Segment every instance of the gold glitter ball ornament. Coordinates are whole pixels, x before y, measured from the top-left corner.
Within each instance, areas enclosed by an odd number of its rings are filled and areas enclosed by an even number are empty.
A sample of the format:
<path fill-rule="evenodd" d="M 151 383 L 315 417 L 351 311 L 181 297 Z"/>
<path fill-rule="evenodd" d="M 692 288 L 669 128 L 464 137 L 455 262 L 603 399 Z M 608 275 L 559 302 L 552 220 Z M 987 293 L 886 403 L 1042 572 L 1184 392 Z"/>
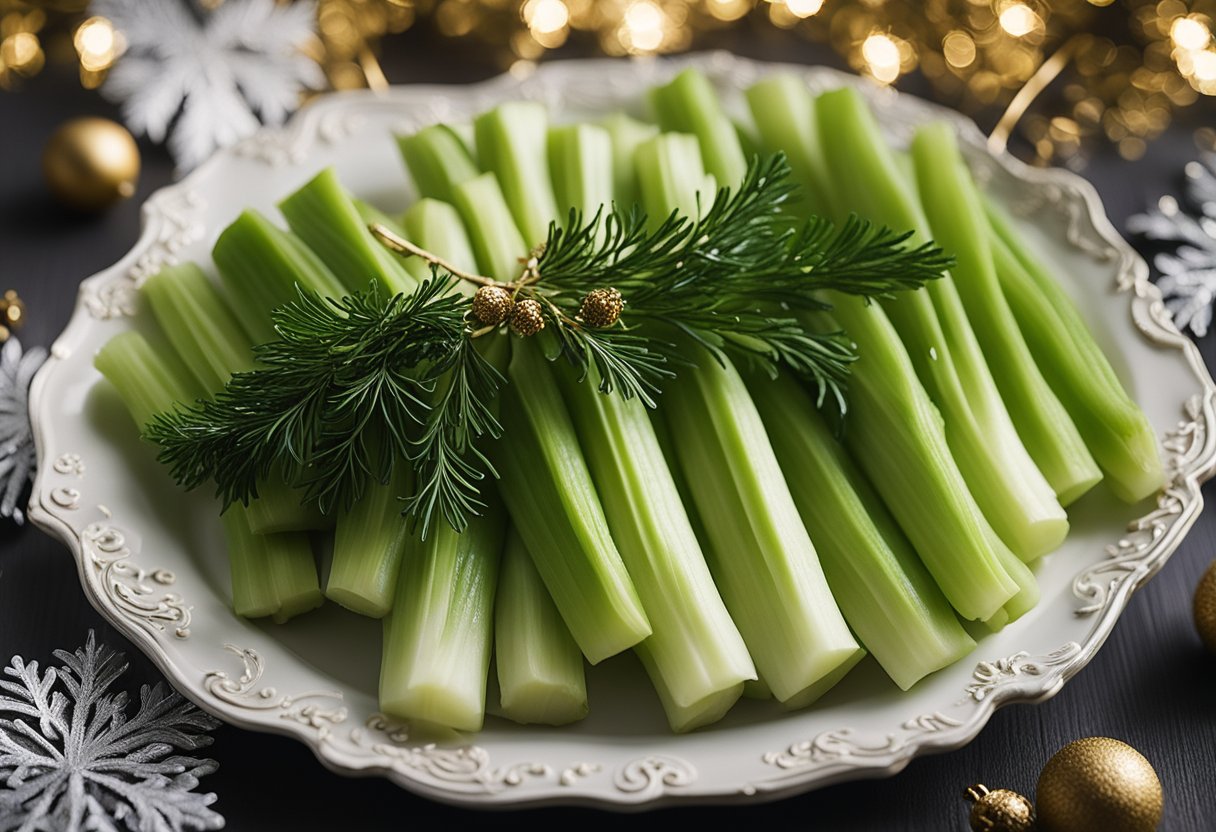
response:
<path fill-rule="evenodd" d="M 580 317 L 590 326 L 596 328 L 603 328 L 611 326 L 619 320 L 624 303 L 621 293 L 616 288 L 600 288 L 592 291 L 583 299 L 580 309 Z"/>
<path fill-rule="evenodd" d="M 1206 648 L 1216 654 L 1216 562 L 1212 563 L 1201 579 L 1195 593 L 1193 605 L 1193 613 L 1196 628 Z"/>
<path fill-rule="evenodd" d="M 532 299 L 526 299 L 516 303 L 510 317 L 510 327 L 513 333 L 519 336 L 526 337 L 539 333 L 544 327 L 544 321 L 541 304 L 537 301 Z"/>
<path fill-rule="evenodd" d="M 487 326 L 496 326 L 506 320 L 510 314 L 514 305 L 511 292 L 500 286 L 482 286 L 476 291 L 472 303 L 472 311 L 476 318 L 483 324 Z"/>
<path fill-rule="evenodd" d="M 1164 797 L 1161 784 L 1150 762 L 1131 746 L 1114 739 L 1103 737 L 1090 737 L 1070 743 L 1055 754 L 1041 771 L 1036 790 L 1036 807 L 1040 832 L 1150 832 L 1157 829 L 1162 817 Z"/>
<path fill-rule="evenodd" d="M 140 171 L 140 154 L 134 139 L 124 127 L 106 118 L 85 117 L 67 121 L 53 133 L 45 147 L 42 159 L 43 174 L 49 188 L 59 201 L 69 207 L 82 212 L 97 212 L 120 200 L 134 196 Z"/>
<path fill-rule="evenodd" d="M 0 296 L 0 343 L 7 341 L 13 331 L 19 329 L 25 322 L 25 305 L 15 290 L 10 289 L 4 292 L 3 296 Z"/>
<path fill-rule="evenodd" d="M 970 814 L 970 828 L 975 832 L 1031 832 L 1035 824 L 1035 810 L 1029 799 L 1018 793 L 1007 789 L 990 790 L 981 783 L 968 788 L 965 794 L 973 803 Z"/>

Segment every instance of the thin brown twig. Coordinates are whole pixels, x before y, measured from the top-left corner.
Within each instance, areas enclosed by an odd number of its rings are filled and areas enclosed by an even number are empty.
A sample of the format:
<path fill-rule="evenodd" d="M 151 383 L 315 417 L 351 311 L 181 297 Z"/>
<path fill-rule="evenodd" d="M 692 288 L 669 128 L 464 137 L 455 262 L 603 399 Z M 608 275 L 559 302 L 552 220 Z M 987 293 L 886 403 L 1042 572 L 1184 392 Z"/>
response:
<path fill-rule="evenodd" d="M 514 284 L 499 282 L 488 277 L 463 271 L 442 258 L 408 241 L 380 223 L 370 223 L 368 229 L 385 246 L 403 256 L 416 256 L 448 272 L 456 278 L 481 286 L 491 286 L 512 289 Z"/>

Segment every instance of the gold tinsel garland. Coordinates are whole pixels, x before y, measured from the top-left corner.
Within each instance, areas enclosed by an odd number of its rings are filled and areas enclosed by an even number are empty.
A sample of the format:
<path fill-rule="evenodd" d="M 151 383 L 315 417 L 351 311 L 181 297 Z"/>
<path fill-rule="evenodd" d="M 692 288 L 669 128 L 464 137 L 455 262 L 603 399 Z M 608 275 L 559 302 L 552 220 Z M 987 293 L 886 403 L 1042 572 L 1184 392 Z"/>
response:
<path fill-rule="evenodd" d="M 474 41 L 497 56 L 504 66 L 535 61 L 574 38 L 608 55 L 673 53 L 690 49 L 712 31 L 747 26 L 783 30 L 832 47 L 855 69 L 883 83 L 894 83 L 912 71 L 922 72 L 940 99 L 970 112 L 1005 106 L 1053 55 L 1063 70 L 1050 106 L 1040 105 L 1019 120 L 1040 161 L 1066 161 L 1076 156 L 1086 140 L 1099 136 L 1115 143 L 1123 157 L 1135 159 L 1170 122 L 1174 111 L 1216 91 L 1215 0 L 795 0 L 318 0 L 318 38 L 312 51 L 335 89 L 387 84 L 375 55 L 383 38 L 426 20 L 443 36 Z M 9 88 L 40 70 L 48 56 L 72 56 L 85 87 L 97 87 L 123 49 L 122 36 L 103 18 L 88 15 L 88 0 L 0 0 L 0 88 Z M 210 8 L 224 0 L 193 0 Z"/>

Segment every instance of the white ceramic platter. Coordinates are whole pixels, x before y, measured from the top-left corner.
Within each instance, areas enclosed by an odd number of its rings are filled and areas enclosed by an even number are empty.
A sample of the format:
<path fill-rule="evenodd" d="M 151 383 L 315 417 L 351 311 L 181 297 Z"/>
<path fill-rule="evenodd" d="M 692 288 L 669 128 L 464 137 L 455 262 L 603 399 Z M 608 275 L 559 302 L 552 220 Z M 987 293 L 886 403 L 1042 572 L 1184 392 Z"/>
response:
<path fill-rule="evenodd" d="M 1008 156 L 991 156 L 976 126 L 952 112 L 830 70 L 765 64 L 714 54 L 661 62 L 598 61 L 549 63 L 527 78 L 506 77 L 469 87 L 402 87 L 382 95 L 360 92 L 328 96 L 305 108 L 284 131 L 264 131 L 147 201 L 142 239 L 118 264 L 83 282 L 74 316 L 33 385 L 32 408 L 40 465 L 29 514 L 73 549 L 86 595 L 96 608 L 148 655 L 182 692 L 230 724 L 295 736 L 339 774 L 381 774 L 414 791 L 443 801 L 484 807 L 562 803 L 636 809 L 676 803 L 763 800 L 854 778 L 894 774 L 918 753 L 956 748 L 973 738 L 1000 704 L 1045 700 L 1092 658 L 1135 590 L 1164 564 L 1201 511 L 1200 485 L 1216 466 L 1215 389 L 1195 347 L 1171 324 L 1143 263 L 1111 227 L 1091 186 L 1070 172 L 1030 169 Z M 1039 567 L 1043 602 L 1024 619 L 980 641 L 974 655 L 901 693 L 869 659 L 813 709 L 787 714 L 766 703 L 743 701 L 722 723 L 690 735 L 672 736 L 648 682 L 629 655 L 590 670 L 591 716 L 578 726 L 556 729 L 518 726 L 491 716 L 481 734 L 430 745 L 376 711 L 379 625 L 332 606 L 282 626 L 244 621 L 230 613 L 227 568 L 214 504 L 206 494 L 180 494 L 144 448 L 90 363 L 95 350 L 114 334 L 138 324 L 136 286 L 163 263 L 181 259 L 205 261 L 218 232 L 247 205 L 272 213 L 276 201 L 331 164 L 350 189 L 387 209 L 400 210 L 413 197 L 391 136 L 437 121 L 462 121 L 504 99 L 544 100 L 558 121 L 589 118 L 620 107 L 639 112 L 644 91 L 690 64 L 707 72 L 732 108 L 741 107 L 740 90 L 776 69 L 795 72 L 816 90 L 847 84 L 862 87 L 893 141 L 904 144 L 917 124 L 943 118 L 958 126 L 965 152 L 981 182 L 1017 215 L 1028 242 L 1056 268 L 1162 440 L 1170 484 L 1157 500 L 1129 508 L 1100 489 L 1075 507 L 1069 541 Z"/>

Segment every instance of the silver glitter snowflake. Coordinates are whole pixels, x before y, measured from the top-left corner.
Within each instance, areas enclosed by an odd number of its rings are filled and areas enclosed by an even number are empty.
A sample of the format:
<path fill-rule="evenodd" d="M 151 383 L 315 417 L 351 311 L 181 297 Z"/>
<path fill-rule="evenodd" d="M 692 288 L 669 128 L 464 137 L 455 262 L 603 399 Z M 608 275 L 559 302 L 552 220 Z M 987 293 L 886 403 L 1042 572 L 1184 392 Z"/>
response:
<path fill-rule="evenodd" d="M 1146 240 L 1170 246 L 1174 251 L 1158 253 L 1152 261 L 1159 274 L 1157 283 L 1176 324 L 1182 330 L 1189 328 L 1198 338 L 1207 334 L 1213 320 L 1213 302 L 1216 298 L 1216 155 L 1207 154 L 1201 162 L 1191 162 L 1185 167 L 1186 184 L 1183 204 L 1171 196 L 1163 196 L 1156 207 L 1128 219 L 1128 229 Z"/>
<path fill-rule="evenodd" d="M 95 0 L 90 12 L 110 19 L 125 43 L 125 51 L 111 71 L 101 91 L 109 98 L 122 103 L 124 120 L 134 132 L 147 134 L 157 144 L 166 139 L 174 159 L 183 171 L 197 166 L 217 148 L 227 146 L 257 130 L 260 121 L 277 126 L 299 105 L 304 89 L 321 89 L 325 80 L 318 64 L 302 53 L 300 48 L 315 38 L 315 6 L 312 2 L 278 3 L 274 0 L 228 0 L 209 13 L 188 0 Z"/>
<path fill-rule="evenodd" d="M 28 410 L 28 392 L 31 379 L 46 357 L 44 349 L 36 348 L 24 353 L 17 338 L 11 335 L 0 349 L 0 517 L 10 518 L 19 524 L 23 522 L 24 516 L 18 502 L 27 484 L 32 478 L 35 466 L 35 451 Z"/>
<path fill-rule="evenodd" d="M 128 693 L 109 690 L 128 667 L 121 653 L 96 642 L 91 630 L 84 648 L 54 652 L 63 665 L 40 672 L 38 664 L 14 657 L 0 678 L 0 832 L 94 832 L 174 832 L 218 829 L 224 825 L 224 818 L 210 808 L 216 795 L 194 792 L 200 777 L 216 770 L 215 761 L 171 754 L 175 750 L 193 751 L 211 743 L 208 732 L 219 722 L 162 684 L 142 687 L 137 712 L 128 717 Z"/>

